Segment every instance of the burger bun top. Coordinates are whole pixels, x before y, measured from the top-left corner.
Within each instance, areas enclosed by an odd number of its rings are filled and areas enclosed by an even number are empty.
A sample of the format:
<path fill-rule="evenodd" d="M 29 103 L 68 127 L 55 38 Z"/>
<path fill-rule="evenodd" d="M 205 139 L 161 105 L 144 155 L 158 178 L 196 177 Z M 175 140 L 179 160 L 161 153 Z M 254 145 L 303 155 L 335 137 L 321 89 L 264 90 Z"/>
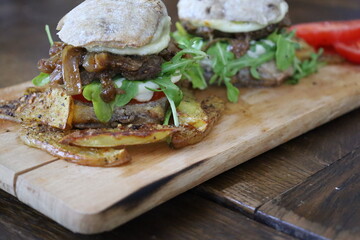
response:
<path fill-rule="evenodd" d="M 90 52 L 107 51 L 117 54 L 130 55 L 145 55 L 157 53 L 164 49 L 168 46 L 170 39 L 170 27 L 171 21 L 164 3 L 160 0 L 86 0 L 72 10 L 60 20 L 57 27 L 58 35 L 62 41 L 68 44 L 79 47 L 85 47 Z"/>
<path fill-rule="evenodd" d="M 178 4 L 179 17 L 181 21 L 186 21 L 197 27 L 203 27 L 201 26 L 210 27 L 225 32 L 247 32 L 261 29 L 271 24 L 278 23 L 284 18 L 288 11 L 288 4 L 283 0 L 180 0 Z"/>

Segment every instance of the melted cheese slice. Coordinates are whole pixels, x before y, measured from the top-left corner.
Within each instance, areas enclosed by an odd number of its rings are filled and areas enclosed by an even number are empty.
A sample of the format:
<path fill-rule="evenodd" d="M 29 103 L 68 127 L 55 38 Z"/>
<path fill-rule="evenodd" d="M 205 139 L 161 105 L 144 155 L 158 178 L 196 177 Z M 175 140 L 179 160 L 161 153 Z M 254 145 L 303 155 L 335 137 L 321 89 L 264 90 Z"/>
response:
<path fill-rule="evenodd" d="M 160 87 L 155 83 L 151 81 L 144 81 L 138 85 L 138 92 L 134 99 L 140 102 L 147 102 L 151 100 L 153 98 L 154 92 L 148 89 L 159 89 Z M 171 77 L 171 81 L 174 83 L 175 83 L 181 80 L 182 75 L 175 75 Z M 114 82 L 117 88 L 121 88 L 122 84 L 122 82 L 126 79 L 121 79 L 114 81 Z"/>

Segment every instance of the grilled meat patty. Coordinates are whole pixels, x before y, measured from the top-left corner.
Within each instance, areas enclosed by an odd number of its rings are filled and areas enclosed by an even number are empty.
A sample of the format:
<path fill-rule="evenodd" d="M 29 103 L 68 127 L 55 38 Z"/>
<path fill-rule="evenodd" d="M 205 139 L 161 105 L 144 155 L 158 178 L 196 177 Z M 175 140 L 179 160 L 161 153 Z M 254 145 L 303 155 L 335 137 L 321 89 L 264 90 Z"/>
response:
<path fill-rule="evenodd" d="M 84 129 L 93 128 L 115 127 L 119 124 L 146 124 L 150 123 L 157 124 L 162 124 L 164 120 L 165 114 L 168 107 L 168 102 L 165 96 L 157 100 L 145 103 L 135 104 L 129 104 L 125 106 L 121 107 L 115 107 L 114 112 L 111 119 L 108 123 L 101 123 L 95 115 L 92 105 L 87 103 L 76 101 L 75 105 L 73 123 L 75 128 Z"/>

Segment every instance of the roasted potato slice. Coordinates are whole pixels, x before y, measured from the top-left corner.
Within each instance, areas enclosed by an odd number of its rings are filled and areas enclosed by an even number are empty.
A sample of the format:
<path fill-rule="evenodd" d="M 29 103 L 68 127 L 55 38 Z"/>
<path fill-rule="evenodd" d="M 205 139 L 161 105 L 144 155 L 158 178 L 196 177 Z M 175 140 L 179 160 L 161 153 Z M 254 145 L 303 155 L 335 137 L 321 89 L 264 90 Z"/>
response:
<path fill-rule="evenodd" d="M 64 89 L 60 88 L 45 89 L 41 88 L 28 88 L 24 96 L 17 100 L 7 101 L 0 101 L 0 114 L 2 119 L 12 120 L 19 122 L 38 122 L 59 129 L 70 129 L 73 116 L 73 101 L 71 97 L 67 96 Z"/>
<path fill-rule="evenodd" d="M 137 125 L 119 126 L 118 128 L 112 129 L 108 128 L 104 129 L 97 129 L 79 130 L 65 136 L 61 141 L 62 144 L 67 144 L 76 146 L 87 147 L 94 147 L 98 148 L 124 146 L 139 145 L 159 142 L 164 141 L 171 135 L 180 129 L 168 126 L 145 124 L 147 125 Z"/>
<path fill-rule="evenodd" d="M 16 109 L 20 106 L 20 101 L 18 100 L 12 100 L 8 101 L 4 100 L 0 100 L 0 119 L 7 120 L 19 123 L 21 123 L 21 120 L 15 117 L 15 113 Z"/>
<path fill-rule="evenodd" d="M 96 167 L 115 167 L 131 161 L 131 157 L 125 149 L 120 149 L 104 148 L 100 149 L 96 148 L 88 148 L 71 146 L 59 143 L 59 140 L 65 135 L 64 131 L 57 130 L 42 126 L 35 125 L 31 126 L 24 126 L 20 137 L 24 143 L 30 146 L 44 150 L 56 157 L 81 165 Z"/>
<path fill-rule="evenodd" d="M 195 144 L 203 140 L 208 134 L 211 130 L 215 123 L 217 122 L 225 108 L 225 102 L 219 98 L 214 96 L 210 96 L 201 103 L 201 107 L 205 112 L 207 117 L 205 121 L 206 121 L 206 130 L 202 131 L 191 125 L 184 126 L 184 130 L 173 133 L 170 143 L 171 146 L 175 148 L 181 148 L 190 145 Z"/>
<path fill-rule="evenodd" d="M 202 107 L 200 102 L 198 102 L 192 92 L 186 89 L 182 89 L 184 96 L 183 100 L 177 108 L 179 119 L 179 121 L 180 125 L 185 126 L 191 126 L 197 130 L 201 132 L 203 132 L 207 129 L 208 121 L 208 117 L 206 113 Z"/>

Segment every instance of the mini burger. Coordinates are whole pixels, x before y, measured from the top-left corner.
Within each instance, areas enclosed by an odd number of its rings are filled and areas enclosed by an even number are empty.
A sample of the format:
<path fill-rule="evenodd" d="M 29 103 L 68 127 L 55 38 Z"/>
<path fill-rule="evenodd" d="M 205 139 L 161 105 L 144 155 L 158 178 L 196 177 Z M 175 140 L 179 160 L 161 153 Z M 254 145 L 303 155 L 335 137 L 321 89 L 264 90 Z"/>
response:
<path fill-rule="evenodd" d="M 308 47 L 294 39 L 294 34 L 285 30 L 290 24 L 288 12 L 288 4 L 283 0 L 180 0 L 178 4 L 178 11 L 181 24 L 177 24 L 178 31 L 173 35 L 179 46 L 186 46 L 187 40 L 200 37 L 202 42 L 201 49 L 207 52 L 209 58 L 202 61 L 199 71 L 203 76 L 191 76 L 190 79 L 197 88 L 206 88 L 206 83 L 215 84 L 223 84 L 227 86 L 229 100 L 235 103 L 238 99 L 239 91 L 234 85 L 241 87 L 266 86 L 276 86 L 282 83 L 287 79 L 291 79 L 293 83 L 306 76 L 316 71 L 318 64 L 318 56 Z M 308 50 L 306 54 L 299 57 L 298 51 L 306 46 Z M 207 81 L 201 81 L 204 77 Z"/>
<path fill-rule="evenodd" d="M 198 49 L 178 49 L 170 40 L 170 29 L 171 21 L 164 4 L 161 0 L 85 0 L 61 19 L 57 27 L 60 42 L 55 42 L 49 37 L 51 45 L 49 53 L 50 57 L 39 61 L 38 66 L 41 74 L 32 80 L 36 88 L 29 88 L 23 97 L 17 100 L 0 102 L 0 117 L 23 123 L 24 131 L 22 138 L 27 145 L 43 149 L 54 155 L 82 165 L 97 166 L 116 166 L 128 161 L 130 157 L 122 146 L 137 145 L 166 141 L 176 148 L 196 143 L 202 140 L 219 117 L 224 107 L 223 102 L 215 97 L 207 99 L 202 103 L 197 102 L 190 91 L 181 89 L 178 85 L 184 73 L 207 55 Z"/>
<path fill-rule="evenodd" d="M 177 53 L 177 49 L 169 47 L 170 39 L 170 28 L 171 20 L 167 13 L 165 5 L 159 0 L 86 0 L 61 19 L 57 27 L 59 38 L 63 41 L 54 43 L 50 50 L 50 58 L 40 60 L 38 66 L 49 85 L 63 87 L 68 95 L 79 101 L 83 101 L 87 106 L 92 106 L 95 115 L 88 114 L 88 120 L 77 122 L 76 115 L 74 125 L 79 128 L 85 128 L 102 126 L 114 126 L 118 124 L 141 123 L 147 122 L 158 123 L 163 122 L 168 103 L 163 91 L 153 91 L 161 88 L 154 80 L 161 76 L 171 85 L 181 80 L 180 72 L 162 73 L 162 64 L 170 60 Z M 180 90 L 175 98 L 181 99 Z M 82 109 L 86 109 L 85 105 Z"/>

